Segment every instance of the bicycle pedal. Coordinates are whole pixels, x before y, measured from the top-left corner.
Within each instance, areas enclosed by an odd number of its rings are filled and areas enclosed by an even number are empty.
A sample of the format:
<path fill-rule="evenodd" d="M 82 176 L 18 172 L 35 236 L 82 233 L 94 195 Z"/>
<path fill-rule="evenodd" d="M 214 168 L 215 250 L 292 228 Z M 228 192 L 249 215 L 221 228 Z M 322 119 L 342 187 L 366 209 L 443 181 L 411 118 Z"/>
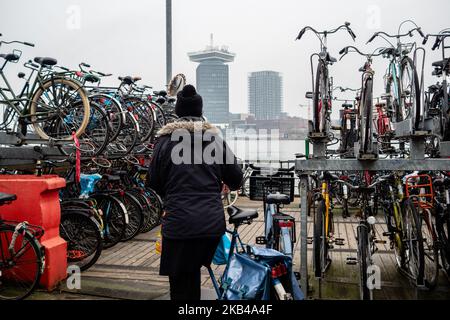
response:
<path fill-rule="evenodd" d="M 393 235 L 393 233 L 389 232 L 383 232 L 383 234 L 382 235 L 386 237 L 389 237 Z"/>
<path fill-rule="evenodd" d="M 265 237 L 263 236 L 258 236 L 260 237 L 256 237 L 256 244 L 260 244 L 262 245 L 267 244 L 267 241 Z"/>
<path fill-rule="evenodd" d="M 294 272 L 294 277 L 295 275 L 296 280 L 300 280 L 301 278 L 300 272 Z"/>
<path fill-rule="evenodd" d="M 336 238 L 334 242 L 335 245 L 341 246 L 345 245 L 345 239 L 341 238 Z"/>
<path fill-rule="evenodd" d="M 357 263 L 357 259 L 354 257 L 347 257 L 346 260 L 346 264 L 349 265 L 356 265 Z"/>
<path fill-rule="evenodd" d="M 374 243 L 377 244 L 385 244 L 388 242 L 384 240 L 374 240 Z"/>
<path fill-rule="evenodd" d="M 307 244 L 313 244 L 313 237 L 307 237 Z"/>

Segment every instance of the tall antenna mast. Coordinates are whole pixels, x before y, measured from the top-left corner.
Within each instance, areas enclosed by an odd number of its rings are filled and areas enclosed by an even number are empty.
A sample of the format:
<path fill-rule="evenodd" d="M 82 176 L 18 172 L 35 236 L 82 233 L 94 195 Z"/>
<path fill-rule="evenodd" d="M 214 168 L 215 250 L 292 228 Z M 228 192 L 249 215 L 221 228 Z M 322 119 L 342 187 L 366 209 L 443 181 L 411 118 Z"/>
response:
<path fill-rule="evenodd" d="M 210 45 L 212 51 L 213 48 L 213 35 L 211 32 L 210 37 Z"/>

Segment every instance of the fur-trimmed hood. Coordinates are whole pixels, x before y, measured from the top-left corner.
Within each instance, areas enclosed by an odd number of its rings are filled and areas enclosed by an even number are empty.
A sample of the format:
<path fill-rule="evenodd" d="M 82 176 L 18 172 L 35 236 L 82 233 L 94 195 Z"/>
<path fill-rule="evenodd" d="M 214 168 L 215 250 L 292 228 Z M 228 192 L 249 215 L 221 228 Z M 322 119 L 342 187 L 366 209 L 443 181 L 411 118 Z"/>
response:
<path fill-rule="evenodd" d="M 175 131 L 180 129 L 187 130 L 192 133 L 196 130 L 202 130 L 202 132 L 209 131 L 214 134 L 219 134 L 221 130 L 209 122 L 197 121 L 175 121 L 177 122 L 170 123 L 161 128 L 158 132 L 158 136 L 171 135 Z"/>

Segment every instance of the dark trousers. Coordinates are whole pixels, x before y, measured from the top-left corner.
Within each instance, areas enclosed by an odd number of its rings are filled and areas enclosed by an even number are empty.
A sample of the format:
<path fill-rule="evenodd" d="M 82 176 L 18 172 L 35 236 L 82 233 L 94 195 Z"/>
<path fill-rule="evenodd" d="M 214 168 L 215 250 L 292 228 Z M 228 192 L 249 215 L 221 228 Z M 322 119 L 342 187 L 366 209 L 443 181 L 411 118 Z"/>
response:
<path fill-rule="evenodd" d="M 170 288 L 170 296 L 171 300 L 178 301 L 199 301 L 201 297 L 201 282 L 200 269 L 195 272 L 190 272 L 184 273 L 174 276 L 169 276 Z"/>
<path fill-rule="evenodd" d="M 200 300 L 200 292 L 201 282 L 200 271 L 203 266 L 209 266 L 213 258 L 215 251 L 220 240 L 220 237 L 214 238 L 186 239 L 168 239 L 163 237 L 162 244 L 162 251 L 160 267 L 160 275 L 169 276 L 170 290 L 171 300 Z"/>

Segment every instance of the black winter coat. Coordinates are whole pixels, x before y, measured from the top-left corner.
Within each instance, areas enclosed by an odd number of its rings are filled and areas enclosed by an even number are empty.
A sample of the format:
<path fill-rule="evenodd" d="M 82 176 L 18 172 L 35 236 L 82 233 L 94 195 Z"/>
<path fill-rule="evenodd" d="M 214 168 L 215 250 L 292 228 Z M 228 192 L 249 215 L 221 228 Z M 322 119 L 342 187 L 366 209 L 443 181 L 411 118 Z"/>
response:
<path fill-rule="evenodd" d="M 243 175 L 242 171 L 233 153 L 219 135 L 219 130 L 208 122 L 194 121 L 178 121 L 164 126 L 158 133 L 160 137 L 155 147 L 152 162 L 149 169 L 148 186 L 157 192 L 163 199 L 165 213 L 162 220 L 162 236 L 171 239 L 187 239 L 220 237 L 224 234 L 226 225 L 223 205 L 221 198 L 222 183 L 226 184 L 232 190 L 236 190 L 240 187 Z M 216 161 L 211 161 L 211 156 L 207 162 L 202 154 L 213 156 Z M 181 155 L 185 161 L 180 163 Z M 176 136 L 182 134 L 182 139 Z"/>

